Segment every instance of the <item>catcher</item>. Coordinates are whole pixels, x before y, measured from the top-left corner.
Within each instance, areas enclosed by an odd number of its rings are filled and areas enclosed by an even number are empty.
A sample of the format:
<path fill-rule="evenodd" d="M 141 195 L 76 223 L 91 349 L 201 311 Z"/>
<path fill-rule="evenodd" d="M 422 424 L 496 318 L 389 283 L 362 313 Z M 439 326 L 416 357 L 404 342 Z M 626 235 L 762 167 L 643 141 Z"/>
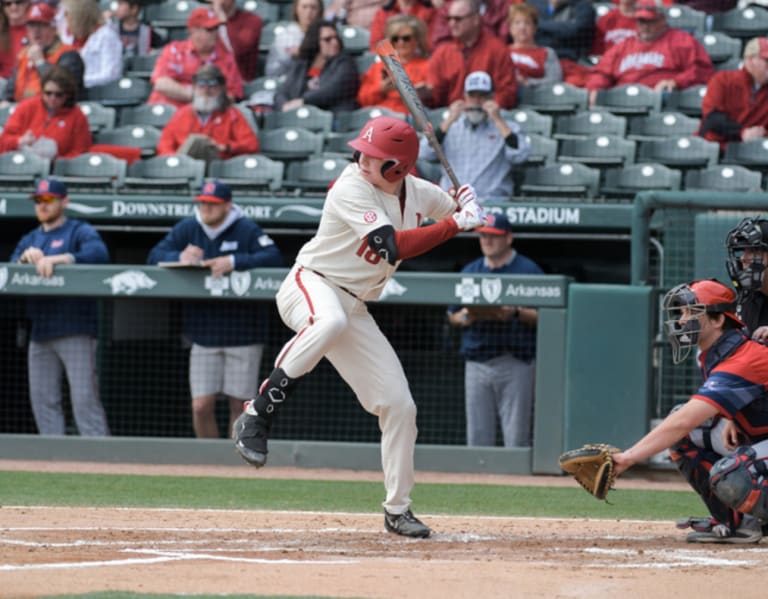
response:
<path fill-rule="evenodd" d="M 705 381 L 686 403 L 675 407 L 661 424 L 624 452 L 602 446 L 600 468 L 591 468 L 598 473 L 594 489 L 607 493 L 614 476 L 668 448 L 673 462 L 710 510 L 710 518 L 689 518 L 678 523 L 678 527 L 695 529 L 686 538 L 691 543 L 758 543 L 762 537 L 762 524 L 768 521 L 768 368 L 768 347 L 749 339 L 742 330 L 744 325 L 735 312 L 736 295 L 729 287 L 713 279 L 679 285 L 668 292 L 664 299 L 664 325 L 672 350 L 673 361 L 676 365 L 686 359 L 694 346 L 700 350 L 698 358 Z M 568 453 L 560 457 L 572 470 L 577 467 L 567 461 Z"/>

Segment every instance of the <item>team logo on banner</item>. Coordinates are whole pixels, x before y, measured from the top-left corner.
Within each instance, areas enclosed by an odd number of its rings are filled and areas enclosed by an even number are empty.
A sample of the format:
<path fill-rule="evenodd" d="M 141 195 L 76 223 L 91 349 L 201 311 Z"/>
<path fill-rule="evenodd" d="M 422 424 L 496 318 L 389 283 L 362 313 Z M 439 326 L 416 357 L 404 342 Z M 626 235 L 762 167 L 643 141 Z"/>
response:
<path fill-rule="evenodd" d="M 156 286 L 157 282 L 152 279 L 145 273 L 139 270 L 126 270 L 106 279 L 102 280 L 104 284 L 110 285 L 111 289 L 113 295 L 123 294 L 128 295 L 132 295 L 141 290 L 150 290 Z"/>
<path fill-rule="evenodd" d="M 8 271 L 7 267 L 1 267 L 0 270 L 0 290 L 4 289 L 8 281 Z"/>
<path fill-rule="evenodd" d="M 247 293 L 251 284 L 251 273 L 247 271 L 239 272 L 234 270 L 230 275 L 230 283 L 232 291 L 238 296 L 241 297 Z"/>
<path fill-rule="evenodd" d="M 482 279 L 481 284 L 481 293 L 483 298 L 489 303 L 493 303 L 497 301 L 501 295 L 502 289 L 502 284 L 500 279 Z"/>

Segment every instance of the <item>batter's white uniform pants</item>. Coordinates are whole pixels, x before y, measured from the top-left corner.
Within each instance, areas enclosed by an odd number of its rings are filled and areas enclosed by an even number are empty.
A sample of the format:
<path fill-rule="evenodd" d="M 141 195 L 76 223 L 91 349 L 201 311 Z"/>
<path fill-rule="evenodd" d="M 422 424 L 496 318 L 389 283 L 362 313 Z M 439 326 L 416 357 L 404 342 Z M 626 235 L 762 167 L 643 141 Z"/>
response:
<path fill-rule="evenodd" d="M 411 502 L 410 493 L 414 483 L 413 457 L 417 435 L 416 408 L 402 367 L 394 350 L 368 311 L 366 304 L 319 275 L 295 264 L 276 295 L 277 305 L 282 321 L 297 333 L 282 349 L 274 363 L 293 379 L 309 373 L 325 356 L 353 391 L 364 409 L 378 417 L 381 434 L 381 458 L 387 495 L 383 507 L 391 513 L 398 514 L 407 510 Z"/>

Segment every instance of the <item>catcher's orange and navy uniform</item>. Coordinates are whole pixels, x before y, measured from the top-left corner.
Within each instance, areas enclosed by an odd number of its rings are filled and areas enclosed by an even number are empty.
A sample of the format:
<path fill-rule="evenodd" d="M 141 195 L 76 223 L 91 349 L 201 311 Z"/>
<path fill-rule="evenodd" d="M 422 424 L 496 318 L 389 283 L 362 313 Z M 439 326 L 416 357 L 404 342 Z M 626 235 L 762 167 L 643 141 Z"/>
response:
<path fill-rule="evenodd" d="M 741 331 L 729 330 L 718 339 L 715 344 L 699 357 L 705 381 L 691 399 L 704 401 L 717 408 L 723 418 L 733 419 L 744 436 L 744 445 L 752 445 L 768 438 L 768 347 L 747 338 Z M 715 450 L 712 436 L 720 433 L 715 431 L 710 434 L 720 417 L 716 417 L 711 424 L 694 430 L 670 450 L 670 455 L 675 464 L 691 485 L 700 495 L 709 509 L 711 514 L 718 522 L 728 524 L 734 531 L 737 527 L 743 515 L 727 507 L 712 493 L 709 480 L 709 475 L 712 465 L 725 455 Z"/>

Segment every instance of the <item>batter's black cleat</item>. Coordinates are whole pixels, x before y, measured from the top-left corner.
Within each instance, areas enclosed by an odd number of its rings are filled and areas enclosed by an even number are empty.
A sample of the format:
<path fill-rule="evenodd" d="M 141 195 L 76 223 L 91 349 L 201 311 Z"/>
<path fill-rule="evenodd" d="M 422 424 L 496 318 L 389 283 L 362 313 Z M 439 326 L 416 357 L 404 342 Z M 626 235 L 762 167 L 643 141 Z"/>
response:
<path fill-rule="evenodd" d="M 431 529 L 414 516 L 412 512 L 408 510 L 401 514 L 391 514 L 385 510 L 385 514 L 384 521 L 386 530 L 393 533 L 408 537 L 419 538 L 425 538 L 429 537 L 431 533 Z"/>
<path fill-rule="evenodd" d="M 258 468 L 262 467 L 266 464 L 268 451 L 267 443 L 270 427 L 270 422 L 258 413 L 253 406 L 253 401 L 248 401 L 243 412 L 236 420 L 233 427 L 233 436 L 236 450 L 246 462 Z"/>

